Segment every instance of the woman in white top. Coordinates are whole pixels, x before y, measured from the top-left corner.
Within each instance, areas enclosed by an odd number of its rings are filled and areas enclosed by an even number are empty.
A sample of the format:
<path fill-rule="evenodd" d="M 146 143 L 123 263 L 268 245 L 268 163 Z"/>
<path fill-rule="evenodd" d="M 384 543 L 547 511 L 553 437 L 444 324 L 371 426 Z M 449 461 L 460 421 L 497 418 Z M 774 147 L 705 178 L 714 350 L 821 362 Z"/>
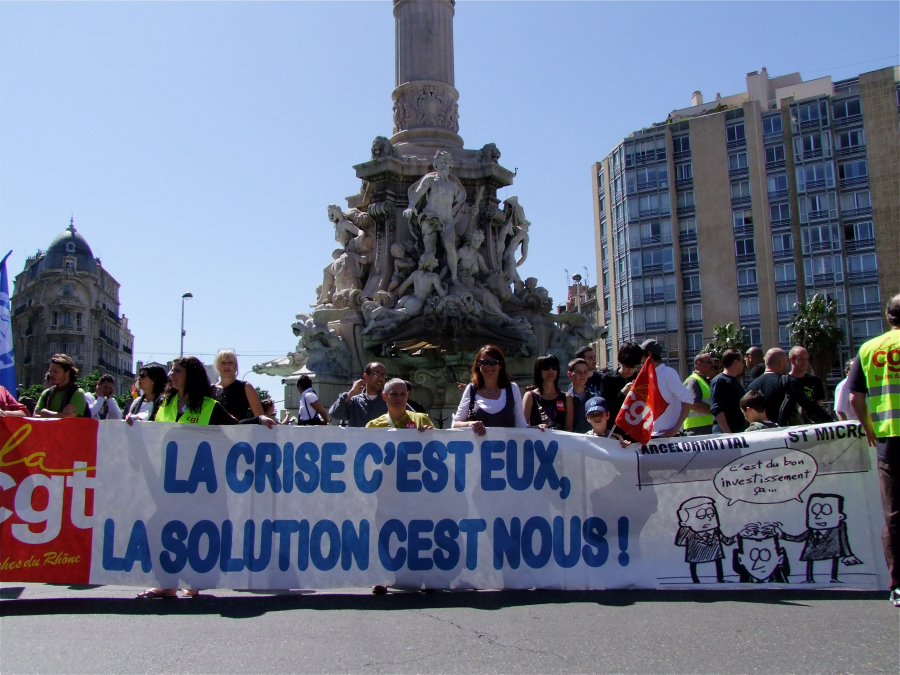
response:
<path fill-rule="evenodd" d="M 328 413 L 319 401 L 318 397 L 312 387 L 311 377 L 302 374 L 297 381 L 297 387 L 300 393 L 298 420 L 298 425 L 308 425 L 327 424 L 329 419 Z"/>
<path fill-rule="evenodd" d="M 517 384 L 510 381 L 506 369 L 505 356 L 498 346 L 486 345 L 478 352 L 472 365 L 472 373 L 471 382 L 464 391 L 457 411 L 453 418 L 452 428 L 471 428 L 478 435 L 485 435 L 487 427 L 527 428 L 521 394 Z"/>
<path fill-rule="evenodd" d="M 153 421 L 161 402 L 161 398 L 168 380 L 168 374 L 163 367 L 156 365 L 148 365 L 140 369 L 138 380 L 138 386 L 142 394 L 139 398 L 135 399 L 129 408 L 125 419 L 129 425 L 133 425 L 134 421 Z"/>

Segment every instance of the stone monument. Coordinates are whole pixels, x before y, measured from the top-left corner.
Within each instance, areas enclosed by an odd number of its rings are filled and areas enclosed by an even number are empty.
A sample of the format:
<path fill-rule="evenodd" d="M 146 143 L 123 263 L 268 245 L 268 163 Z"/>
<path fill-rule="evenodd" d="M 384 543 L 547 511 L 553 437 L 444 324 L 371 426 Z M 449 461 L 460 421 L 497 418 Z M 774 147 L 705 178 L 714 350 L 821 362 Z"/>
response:
<path fill-rule="evenodd" d="M 255 372 L 282 375 L 291 367 L 304 366 L 285 380 L 285 408 L 296 399 L 295 380 L 302 373 L 314 374 L 316 388 L 326 407 L 359 376 L 367 362 L 378 360 L 386 365 L 389 377 L 401 377 L 414 383 L 413 398 L 423 404 L 435 420 L 447 426 L 461 396 L 456 382 L 468 382 L 473 356 L 483 344 L 495 343 L 506 352 L 511 375 L 522 384 L 531 382 L 534 356 L 552 351 L 565 364 L 579 347 L 605 336 L 604 328 L 589 325 L 581 315 L 552 316 L 552 299 L 533 277 L 523 280 L 518 270 L 527 261 L 530 224 L 516 196 L 500 201 L 497 190 L 512 184 L 514 174 L 499 164 L 500 152 L 492 142 L 479 149 L 466 149 L 458 131 L 458 93 L 454 86 L 453 23 L 455 0 L 393 0 L 396 29 L 396 86 L 392 94 L 394 119 L 393 136 L 374 138 L 370 159 L 354 167 L 362 182 L 359 193 L 347 198 L 347 211 L 334 204 L 326 209 L 338 243 L 308 314 L 298 314 L 292 330 L 300 339 L 296 351 L 279 360 L 253 366 Z"/>

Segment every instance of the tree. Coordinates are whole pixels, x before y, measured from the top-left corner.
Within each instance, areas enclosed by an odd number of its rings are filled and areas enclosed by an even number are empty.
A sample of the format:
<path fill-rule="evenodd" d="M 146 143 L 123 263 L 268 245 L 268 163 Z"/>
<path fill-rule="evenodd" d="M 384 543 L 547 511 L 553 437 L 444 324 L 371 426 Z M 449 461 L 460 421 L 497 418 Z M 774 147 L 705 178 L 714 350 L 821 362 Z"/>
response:
<path fill-rule="evenodd" d="M 729 349 L 733 349 L 745 353 L 748 347 L 740 327 L 736 327 L 734 323 L 730 322 L 724 326 L 718 324 L 714 325 L 712 339 L 703 347 L 702 351 L 710 354 L 715 358 L 721 359 L 724 352 Z"/>
<path fill-rule="evenodd" d="M 257 393 L 259 397 L 260 401 L 262 401 L 267 399 L 271 400 L 271 396 L 270 392 L 259 387 L 255 387 Z"/>
<path fill-rule="evenodd" d="M 845 333 L 838 323 L 838 313 L 836 300 L 832 299 L 828 300 L 823 294 L 816 294 L 806 302 L 794 303 L 797 313 L 792 315 L 787 324 L 793 344 L 805 347 L 809 353 L 810 364 L 815 374 L 824 380 L 834 366 L 840 353 L 840 346 L 845 338 Z"/>

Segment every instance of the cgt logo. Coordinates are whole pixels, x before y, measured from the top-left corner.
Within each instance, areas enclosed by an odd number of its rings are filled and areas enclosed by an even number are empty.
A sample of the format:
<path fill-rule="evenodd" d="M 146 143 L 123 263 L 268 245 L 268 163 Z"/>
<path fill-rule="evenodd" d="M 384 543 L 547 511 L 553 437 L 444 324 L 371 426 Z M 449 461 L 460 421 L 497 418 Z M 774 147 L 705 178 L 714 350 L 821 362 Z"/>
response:
<path fill-rule="evenodd" d="M 877 367 L 881 368 L 886 366 L 889 371 L 894 372 L 900 372 L 900 349 L 895 348 L 888 350 L 877 350 L 873 355 L 873 364 Z"/>
<path fill-rule="evenodd" d="M 64 580 L 72 579 L 73 567 L 89 567 L 93 520 L 93 498 L 95 479 L 97 422 L 90 420 L 58 420 L 38 421 L 19 418 L 3 418 L 0 427 L 0 571 L 3 581 L 52 581 L 60 573 Z M 53 564 L 64 559 L 67 564 Z"/>

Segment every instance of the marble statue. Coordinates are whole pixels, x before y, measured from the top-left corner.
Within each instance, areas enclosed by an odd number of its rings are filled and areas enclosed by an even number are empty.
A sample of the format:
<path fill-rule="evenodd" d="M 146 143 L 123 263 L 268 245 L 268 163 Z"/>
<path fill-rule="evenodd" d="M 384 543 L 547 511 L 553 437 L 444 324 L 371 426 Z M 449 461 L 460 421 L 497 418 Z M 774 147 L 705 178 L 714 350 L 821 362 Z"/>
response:
<path fill-rule="evenodd" d="M 433 256 L 437 256 L 437 243 L 439 235 L 443 245 L 447 264 L 452 280 L 457 281 L 456 219 L 465 203 L 467 193 L 458 178 L 449 174 L 453 164 L 452 155 L 445 151 L 438 151 L 434 158 L 435 172 L 428 173 L 410 187 L 408 191 L 409 208 L 404 211 L 413 232 L 417 228 L 421 235 L 425 252 Z"/>
<path fill-rule="evenodd" d="M 292 324 L 293 333 L 300 337 L 298 346 L 306 352 L 307 358 L 306 367 L 316 373 L 331 375 L 338 377 L 346 377 L 350 376 L 351 355 L 347 346 L 344 342 L 333 330 L 329 329 L 327 323 L 315 313 L 311 316 L 303 313 L 295 315 L 297 320 Z"/>
<path fill-rule="evenodd" d="M 396 306 L 396 311 L 412 316 L 421 314 L 429 297 L 434 293 L 443 298 L 448 294 L 442 283 L 440 277 L 434 270 L 438 265 L 437 259 L 433 254 L 426 252 L 420 259 L 418 269 L 411 274 L 397 290 L 397 295 L 401 296 Z M 402 295 L 411 284 L 413 288 L 413 294 Z"/>
<path fill-rule="evenodd" d="M 393 261 L 393 271 L 390 283 L 387 289 L 388 292 L 392 292 L 404 282 L 417 267 L 417 263 L 415 260 L 415 243 L 405 244 L 396 243 L 391 246 L 390 250 Z"/>
<path fill-rule="evenodd" d="M 509 214 L 506 222 L 500 232 L 510 239 L 500 238 L 498 242 L 503 246 L 503 252 L 501 256 L 503 271 L 513 285 L 516 292 L 524 290 L 524 284 L 518 273 L 517 268 L 523 264 L 527 258 L 529 238 L 528 231 L 531 223 L 525 218 L 524 211 L 518 203 L 517 197 L 511 197 L 505 201 L 505 211 L 509 208 Z M 521 257 L 516 258 L 516 254 L 521 247 Z"/>
<path fill-rule="evenodd" d="M 333 204 L 328 207 L 328 217 L 335 227 L 335 240 L 339 242 L 343 248 L 334 250 L 332 254 L 333 262 L 323 270 L 323 281 L 316 303 L 318 307 L 333 302 L 335 294 L 362 289 L 363 281 L 374 245 L 374 223 L 368 214 L 357 209 L 349 209 L 345 214 L 339 206 Z"/>

